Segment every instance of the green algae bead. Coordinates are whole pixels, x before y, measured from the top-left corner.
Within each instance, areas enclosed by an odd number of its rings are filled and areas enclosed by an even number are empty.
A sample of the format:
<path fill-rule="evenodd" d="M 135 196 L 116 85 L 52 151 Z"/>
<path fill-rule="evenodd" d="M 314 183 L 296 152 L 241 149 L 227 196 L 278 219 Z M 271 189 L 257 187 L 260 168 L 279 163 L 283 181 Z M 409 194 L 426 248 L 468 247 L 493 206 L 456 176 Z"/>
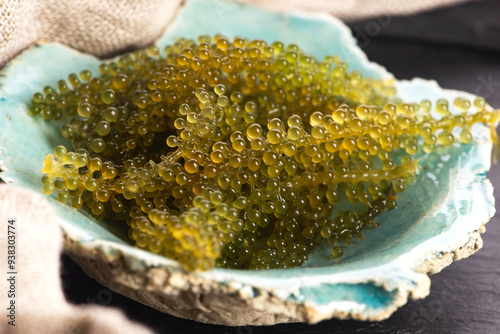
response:
<path fill-rule="evenodd" d="M 322 139 L 325 135 L 325 129 L 324 127 L 320 125 L 317 125 L 312 128 L 311 133 L 312 137 L 316 139 Z"/>
<path fill-rule="evenodd" d="M 407 146 L 406 144 L 405 149 L 406 153 L 412 155 L 417 153 L 418 151 L 418 146 L 416 142 L 410 141 L 412 142 L 407 143 Z"/>
<path fill-rule="evenodd" d="M 356 112 L 357 116 L 361 119 L 364 119 L 368 117 L 370 112 L 368 107 L 365 105 L 361 105 L 356 108 Z"/>
<path fill-rule="evenodd" d="M 423 151 L 426 153 L 430 153 L 434 151 L 435 147 L 433 144 L 429 144 L 425 143 L 422 147 Z"/>
<path fill-rule="evenodd" d="M 91 150 L 96 153 L 102 153 L 104 150 L 106 146 L 106 144 L 103 139 L 98 138 L 93 140 L 92 139 L 90 146 Z"/>
<path fill-rule="evenodd" d="M 73 73 L 68 76 L 68 80 L 73 87 L 75 88 L 79 86 L 81 82 L 80 81 L 78 77 L 75 73 Z"/>
<path fill-rule="evenodd" d="M 432 135 L 432 131 L 430 127 L 428 126 L 424 126 L 420 128 L 419 133 L 421 137 L 425 139 L 426 138 L 430 137 Z"/>
<path fill-rule="evenodd" d="M 245 140 L 241 138 L 238 138 L 234 140 L 232 146 L 236 151 L 240 152 L 244 150 L 246 146 L 246 142 Z"/>
<path fill-rule="evenodd" d="M 452 144 L 454 141 L 454 137 L 450 132 L 446 131 L 442 131 L 438 136 L 438 140 L 440 144 L 444 146 L 448 146 Z"/>
<path fill-rule="evenodd" d="M 217 98 L 217 104 L 221 107 L 226 107 L 229 103 L 229 98 L 227 96 L 223 95 Z"/>
<path fill-rule="evenodd" d="M 424 113 L 426 113 L 430 112 L 432 105 L 432 104 L 429 100 L 425 99 L 420 102 L 419 107 Z"/>
<path fill-rule="evenodd" d="M 248 219 L 252 222 L 258 222 L 261 218 L 261 214 L 258 210 L 254 209 L 253 209 L 248 212 Z"/>
<path fill-rule="evenodd" d="M 445 116 L 448 115 L 449 111 L 449 109 L 448 102 L 444 100 L 440 100 L 442 101 L 438 101 L 435 107 L 436 111 L 439 115 Z"/>
<path fill-rule="evenodd" d="M 68 178 L 66 181 L 67 188 L 70 190 L 74 190 L 78 189 L 79 185 L 79 183 L 77 179 L 75 178 Z"/>
<path fill-rule="evenodd" d="M 410 118 L 407 116 L 402 116 L 398 118 L 397 122 L 399 126 L 403 129 L 407 129 L 411 127 L 412 122 Z"/>
<path fill-rule="evenodd" d="M 105 120 L 109 122 L 116 122 L 118 119 L 119 118 L 119 114 L 116 108 L 112 107 L 109 107 L 104 111 L 102 115 Z"/>
<path fill-rule="evenodd" d="M 288 130 L 287 132 L 288 136 L 291 140 L 299 140 L 302 136 L 302 129 L 297 126 L 291 126 Z"/>
<path fill-rule="evenodd" d="M 42 189 L 44 193 L 44 194 L 49 195 L 53 193 L 55 189 L 54 185 L 48 182 L 44 184 Z"/>
<path fill-rule="evenodd" d="M 45 103 L 48 105 L 54 105 L 56 102 L 56 96 L 54 94 L 50 93 L 46 95 L 45 99 Z"/>
<path fill-rule="evenodd" d="M 387 112 L 391 115 L 395 115 L 395 114 L 397 110 L 397 106 L 393 103 L 386 103 L 383 108 L 383 110 Z"/>
<path fill-rule="evenodd" d="M 390 210 L 392 210 L 396 208 L 397 206 L 397 200 L 395 198 L 392 198 L 388 199 L 386 203 L 386 207 Z"/>
<path fill-rule="evenodd" d="M 64 138 L 69 139 L 73 138 L 75 134 L 75 128 L 68 124 L 66 124 L 62 126 L 61 130 L 61 134 L 62 134 Z"/>
<path fill-rule="evenodd" d="M 124 74 L 120 74 L 113 78 L 112 83 L 115 88 L 120 90 L 125 88 L 127 85 L 128 81 L 128 77 Z M 148 87 L 149 89 L 149 86 Z"/>
<path fill-rule="evenodd" d="M 76 209 L 81 209 L 84 203 L 81 197 L 74 197 L 71 202 L 71 206 L 75 208 Z"/>
<path fill-rule="evenodd" d="M 329 238 L 333 233 L 332 229 L 330 227 L 326 226 L 321 229 L 320 233 L 323 239 L 324 238 Z"/>
<path fill-rule="evenodd" d="M 88 118 L 92 113 L 92 107 L 91 105 L 87 103 L 82 103 L 84 104 L 79 105 L 77 109 L 78 114 L 82 117 Z"/>
<path fill-rule="evenodd" d="M 226 90 L 226 86 L 222 84 L 217 85 L 214 89 L 214 92 L 219 96 L 223 95 L 224 93 L 225 95 Z"/>
<path fill-rule="evenodd" d="M 84 70 L 80 73 L 80 77 L 82 80 L 87 82 L 91 80 L 92 75 L 90 71 L 88 70 Z"/>
<path fill-rule="evenodd" d="M 96 157 L 95 157 L 91 159 L 90 158 L 89 169 L 91 170 L 95 170 L 93 171 L 100 170 L 102 167 L 102 160 L 100 158 Z"/>
<path fill-rule="evenodd" d="M 203 111 L 203 116 L 207 118 L 212 119 L 215 117 L 216 113 L 215 109 L 212 107 L 206 107 Z"/>
<path fill-rule="evenodd" d="M 461 131 L 459 138 L 461 142 L 466 144 L 471 142 L 473 138 L 472 137 L 471 132 L 466 129 L 465 129 Z"/>
<path fill-rule="evenodd" d="M 189 105 L 187 104 L 183 104 L 179 106 L 179 113 L 182 115 L 187 115 L 191 110 Z"/>
<path fill-rule="evenodd" d="M 232 101 L 237 104 L 238 103 L 240 103 L 243 99 L 244 97 L 242 93 L 240 92 L 234 91 L 236 92 L 231 93 L 230 97 L 231 101 Z"/>
<path fill-rule="evenodd" d="M 54 179 L 54 185 L 55 189 L 60 190 L 62 190 L 66 188 L 66 184 L 64 179 L 59 177 L 58 177 Z"/>
<path fill-rule="evenodd" d="M 382 125 L 386 125 L 390 123 L 391 118 L 389 113 L 384 111 L 385 112 L 380 112 L 377 116 L 377 118 L 378 122 Z"/>
<path fill-rule="evenodd" d="M 481 97 L 479 97 L 475 99 L 473 103 L 475 108 L 479 111 L 480 111 L 484 110 L 486 103 L 485 99 Z"/>
<path fill-rule="evenodd" d="M 292 143 L 286 143 L 283 147 L 283 153 L 288 156 L 293 156 L 297 153 L 297 149 L 298 150 L 296 145 Z"/>
<path fill-rule="evenodd" d="M 342 247 L 338 246 L 337 246 L 333 248 L 332 253 L 332 254 L 334 258 L 338 258 L 342 256 L 344 253 L 344 251 Z"/>
<path fill-rule="evenodd" d="M 393 189 L 396 193 L 400 193 L 404 191 L 405 187 L 403 182 L 395 180 L 397 181 L 393 182 Z"/>
<path fill-rule="evenodd" d="M 245 104 L 245 111 L 249 113 L 252 113 L 257 111 L 257 104 L 254 102 L 250 101 Z"/>
<path fill-rule="evenodd" d="M 249 139 L 253 139 L 261 136 L 262 132 L 263 131 L 261 126 L 259 124 L 255 123 L 247 127 L 246 132 L 247 136 Z"/>
<path fill-rule="evenodd" d="M 268 132 L 266 137 L 271 144 L 276 144 L 280 143 L 282 139 L 282 135 L 280 131 L 275 129 L 273 129 Z"/>
<path fill-rule="evenodd" d="M 208 92 L 202 91 L 204 92 L 201 92 L 198 96 L 200 102 L 204 104 L 211 102 L 210 101 L 210 94 L 206 93 Z"/>
<path fill-rule="evenodd" d="M 111 128 L 110 124 L 106 121 L 102 121 L 97 124 L 95 129 L 97 133 L 101 136 L 105 136 L 109 134 L 111 130 Z"/>
<path fill-rule="evenodd" d="M 96 190 L 98 186 L 98 184 L 96 180 L 94 179 L 89 179 L 85 181 L 85 185 L 84 183 L 86 189 L 92 192 Z"/>
<path fill-rule="evenodd" d="M 61 145 L 58 145 L 54 150 L 55 156 L 58 158 L 62 158 L 66 155 L 67 151 L 66 147 Z"/>
<path fill-rule="evenodd" d="M 68 193 L 69 192 L 60 192 L 58 195 L 58 201 L 62 202 L 63 203 L 69 202 L 68 201 L 70 197 Z"/>
<path fill-rule="evenodd" d="M 116 98 L 116 93 L 113 91 L 115 90 L 107 89 L 101 95 L 101 100 L 106 104 L 110 104 L 114 102 Z"/>
<path fill-rule="evenodd" d="M 287 119 L 287 123 L 289 127 L 300 127 L 302 123 L 300 116 L 296 115 L 292 115 Z"/>
<path fill-rule="evenodd" d="M 311 126 L 321 125 L 323 121 L 323 113 L 317 111 L 313 113 L 312 113 L 310 117 L 309 122 Z"/>
<path fill-rule="evenodd" d="M 66 81 L 62 80 L 59 80 L 57 83 L 58 88 L 60 93 L 63 94 L 67 93 L 68 91 L 68 87 Z"/>
<path fill-rule="evenodd" d="M 458 109 L 463 112 L 466 112 L 471 106 L 471 104 L 469 100 L 462 98 L 456 98 L 454 101 L 454 106 Z"/>
<path fill-rule="evenodd" d="M 191 159 L 186 162 L 184 167 L 187 172 L 193 174 L 191 173 L 196 173 L 199 169 L 199 165 L 197 161 L 193 159 Z"/>
<path fill-rule="evenodd" d="M 37 103 L 41 103 L 45 102 L 45 98 L 43 94 L 38 92 L 33 95 L 33 102 Z"/>
<path fill-rule="evenodd" d="M 173 136 L 169 136 L 166 140 L 167 145 L 172 148 L 177 146 L 178 145 L 178 141 L 176 137 L 176 136 L 171 135 Z"/>
<path fill-rule="evenodd" d="M 412 113 L 412 109 L 410 105 L 406 103 L 402 103 L 397 106 L 397 111 L 401 114 L 407 116 L 411 115 Z"/>

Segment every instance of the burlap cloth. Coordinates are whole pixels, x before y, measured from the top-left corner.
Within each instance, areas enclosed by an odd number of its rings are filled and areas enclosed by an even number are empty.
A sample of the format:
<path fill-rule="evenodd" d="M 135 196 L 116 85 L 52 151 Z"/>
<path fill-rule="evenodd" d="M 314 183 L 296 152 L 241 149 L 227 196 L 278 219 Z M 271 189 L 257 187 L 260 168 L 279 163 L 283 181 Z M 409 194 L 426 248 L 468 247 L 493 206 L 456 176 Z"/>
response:
<path fill-rule="evenodd" d="M 25 333 L 34 334 L 59 333 L 70 334 L 103 333 L 139 334 L 152 332 L 144 326 L 131 322 L 118 310 L 101 306 L 76 306 L 68 303 L 63 294 L 60 276 L 60 254 L 62 246 L 62 233 L 54 218 L 54 212 L 46 200 L 40 195 L 9 185 L 0 184 L 0 268 L 4 274 L 7 270 L 7 223 L 10 218 L 16 218 L 16 236 L 17 240 L 16 269 L 18 273 L 16 285 L 16 327 L 8 325 L 5 310 L 9 301 L 6 293 L 9 289 L 9 282 L 2 277 L 0 287 L 0 333 Z M 0 0 L 0 66 L 37 40 L 57 41 L 86 52 L 101 56 L 150 44 L 159 36 L 178 11 L 183 1 L 179 0 L 76 0 L 70 1 L 48 0 Z M 273 10 L 300 10 L 328 12 L 345 20 L 350 20 L 383 14 L 390 15 L 402 15 L 464 1 L 460 0 L 312 0 L 308 1 L 296 0 L 241 0 Z"/>

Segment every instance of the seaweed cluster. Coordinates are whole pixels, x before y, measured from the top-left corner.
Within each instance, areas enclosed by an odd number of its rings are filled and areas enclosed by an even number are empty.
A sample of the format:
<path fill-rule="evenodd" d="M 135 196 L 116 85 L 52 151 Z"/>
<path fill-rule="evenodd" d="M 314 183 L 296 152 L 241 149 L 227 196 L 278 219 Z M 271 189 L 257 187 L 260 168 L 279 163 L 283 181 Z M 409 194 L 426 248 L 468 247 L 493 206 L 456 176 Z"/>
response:
<path fill-rule="evenodd" d="M 484 99 L 457 99 L 453 103 L 459 113 L 452 114 L 447 100 L 438 100 L 433 107 L 429 100 L 414 104 L 394 99 L 395 90 L 390 80 L 378 80 L 362 77 L 358 71 L 348 72 L 346 63 L 331 55 L 320 61 L 302 52 L 296 45 L 235 38 L 201 36 L 197 41 L 182 39 L 164 49 L 164 57 L 155 46 L 123 56 L 113 62 L 101 64 L 97 77 L 86 70 L 58 82 L 56 88 L 46 87 L 34 96 L 29 112 L 49 120 L 65 119 L 61 132 L 70 144 L 58 146 L 44 161 L 43 192 L 49 195 L 56 192 L 59 200 L 79 209 L 85 206 L 99 219 L 110 219 L 129 226 L 129 235 L 140 247 L 176 260 L 187 270 L 218 267 L 259 269 L 296 267 L 307 261 L 309 252 L 325 238 L 332 242 L 332 256 L 340 257 L 352 238 L 363 238 L 362 231 L 368 226 L 376 226 L 375 217 L 385 210 L 397 207 L 396 197 L 418 171 L 418 161 L 410 157 L 419 151 L 430 152 L 438 145 L 450 145 L 456 141 L 467 143 L 472 140 L 470 125 L 480 122 L 492 126 L 498 121 L 499 111 L 486 111 Z M 343 201 L 357 205 L 356 209 L 344 209 Z"/>

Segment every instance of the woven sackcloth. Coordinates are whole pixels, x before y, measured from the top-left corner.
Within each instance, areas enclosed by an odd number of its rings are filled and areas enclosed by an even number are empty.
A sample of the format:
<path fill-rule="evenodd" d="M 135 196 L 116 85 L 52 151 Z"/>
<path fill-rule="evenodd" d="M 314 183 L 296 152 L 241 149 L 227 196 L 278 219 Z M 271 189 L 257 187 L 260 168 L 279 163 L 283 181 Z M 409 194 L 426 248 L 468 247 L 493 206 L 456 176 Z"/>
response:
<path fill-rule="evenodd" d="M 2 270 L 2 278 L 0 282 L 0 302 L 1 308 L 0 333 L 39 334 L 145 334 L 151 331 L 127 319 L 120 311 L 102 306 L 78 306 L 67 303 L 63 293 L 60 275 L 60 258 L 63 239 L 62 233 L 54 217 L 55 213 L 48 201 L 39 194 L 12 185 L 0 184 L 0 225 L 2 229 L 0 233 L 0 266 Z M 15 278 L 15 289 L 11 289 L 10 283 L 5 276 L 8 267 L 6 262 L 8 249 L 7 224 L 10 219 L 15 219 L 14 227 L 16 252 L 14 268 L 16 273 Z M 9 325 L 6 310 L 11 300 L 15 300 L 15 326 Z M 8 298 L 7 291 L 15 293 L 15 298 Z"/>
<path fill-rule="evenodd" d="M 7 267 L 7 221 L 11 218 L 16 218 L 17 238 L 16 270 L 19 274 L 15 289 L 20 292 L 16 297 L 17 308 L 16 327 L 8 325 L 5 317 L 6 293 L 9 289 L 9 283 L 4 277 L 0 281 L 0 305 L 3 311 L 0 323 L 0 333 L 67 334 L 106 333 L 135 334 L 152 333 L 149 329 L 130 321 L 120 311 L 100 306 L 78 306 L 68 303 L 63 294 L 60 276 L 60 255 L 62 247 L 62 233 L 54 218 L 54 212 L 47 201 L 39 195 L 12 185 L 0 184 L 0 267 L 4 272 Z M 82 51 L 103 57 L 124 50 L 142 47 L 151 43 L 164 31 L 182 5 L 183 0 L 23 0 L 0 0 L 0 67 L 17 54 L 38 40 L 57 41 Z M 239 0 L 272 10 L 299 10 L 328 12 L 347 21 L 379 15 L 402 15 L 464 1 L 460 0 L 290 0 Z"/>

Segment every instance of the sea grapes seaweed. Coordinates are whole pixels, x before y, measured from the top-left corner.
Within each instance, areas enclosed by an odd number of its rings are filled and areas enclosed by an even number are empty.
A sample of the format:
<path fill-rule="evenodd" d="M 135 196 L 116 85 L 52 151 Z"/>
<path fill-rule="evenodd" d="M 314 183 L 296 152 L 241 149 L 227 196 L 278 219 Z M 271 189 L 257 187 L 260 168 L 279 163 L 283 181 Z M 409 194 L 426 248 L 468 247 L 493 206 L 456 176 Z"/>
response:
<path fill-rule="evenodd" d="M 440 117 L 432 118 L 430 101 L 413 104 L 394 99 L 395 89 L 390 80 L 376 80 L 362 77 L 358 71 L 348 72 L 346 63 L 334 56 L 327 56 L 322 62 L 304 53 L 296 45 L 235 38 L 201 36 L 197 41 L 182 39 L 165 48 L 163 57 L 155 46 L 123 56 L 116 61 L 100 65 L 98 77 L 86 70 L 57 82 L 57 88 L 47 87 L 35 94 L 29 112 L 49 120 L 66 119 L 61 131 L 69 144 L 56 146 L 54 154 L 45 157 L 42 180 L 44 194 L 56 192 L 59 200 L 79 209 L 85 206 L 99 219 L 109 219 L 129 226 L 129 235 L 140 247 L 176 260 L 187 270 L 221 267 L 259 269 L 296 267 L 307 261 L 309 252 L 323 239 L 332 241 L 332 256 L 340 257 L 352 238 L 361 238 L 364 227 L 376 226 L 375 217 L 385 210 L 396 208 L 396 197 L 418 171 L 418 162 L 411 157 L 420 149 L 429 153 L 438 145 L 450 145 L 456 140 L 452 132 L 460 129 L 458 140 L 464 144 L 473 140 L 470 130 L 472 124 L 480 122 L 491 126 L 493 136 L 500 111 L 487 111 L 484 99 L 456 99 L 453 103 L 459 114 L 452 114 L 447 100 L 439 99 L 433 107 Z M 338 210 L 337 203 L 343 199 L 364 205 L 365 210 Z M 394 152 L 405 152 L 398 160 Z"/>

